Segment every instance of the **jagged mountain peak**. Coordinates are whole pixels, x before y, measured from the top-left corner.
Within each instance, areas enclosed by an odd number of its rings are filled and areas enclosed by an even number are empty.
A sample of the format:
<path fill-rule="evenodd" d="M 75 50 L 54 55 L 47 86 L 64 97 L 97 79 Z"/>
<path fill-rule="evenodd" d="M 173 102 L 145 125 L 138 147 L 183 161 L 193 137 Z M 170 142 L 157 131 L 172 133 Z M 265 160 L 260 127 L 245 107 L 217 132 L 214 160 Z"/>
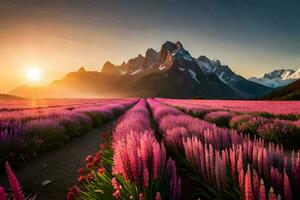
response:
<path fill-rule="evenodd" d="M 254 77 L 249 78 L 249 80 L 266 86 L 274 88 L 285 86 L 291 83 L 300 78 L 300 67 L 297 71 L 290 69 L 285 69 L 281 68 L 281 69 L 274 70 L 268 73 L 265 73 L 263 77 L 258 77 L 260 78 Z"/>
<path fill-rule="evenodd" d="M 116 66 L 109 61 L 106 61 L 103 66 L 102 69 L 102 71 L 101 72 L 105 74 L 116 75 L 120 75 L 121 73 L 120 67 Z"/>
<path fill-rule="evenodd" d="M 179 41 L 178 41 L 174 44 L 178 47 L 176 48 L 183 48 L 183 46 L 181 42 Z"/>
<path fill-rule="evenodd" d="M 211 61 L 207 56 L 203 55 L 200 56 L 196 59 L 199 61 L 207 62 L 207 63 Z"/>
<path fill-rule="evenodd" d="M 168 55 L 169 54 L 173 51 L 177 49 L 178 49 L 177 45 L 172 42 L 168 41 L 167 41 L 161 46 L 160 55 L 160 60 L 163 64 L 164 63 Z"/>
<path fill-rule="evenodd" d="M 295 71 L 291 69 L 277 69 L 279 70 L 274 70 L 268 73 L 265 73 L 263 77 L 264 78 L 272 79 L 277 78 L 286 78 L 290 75 L 294 73 L 295 73 Z"/>
<path fill-rule="evenodd" d="M 218 59 L 214 60 L 211 59 L 204 55 L 200 55 L 197 60 L 199 67 L 201 67 L 204 72 L 207 73 L 214 73 L 218 75 L 221 73 L 230 73 L 230 75 L 235 75 L 235 73 L 230 69 L 228 65 L 223 65 Z"/>
<path fill-rule="evenodd" d="M 85 68 L 84 67 L 80 67 L 78 71 L 79 72 L 86 72 Z"/>
<path fill-rule="evenodd" d="M 138 55 L 136 58 L 143 59 L 141 58 L 145 58 L 143 55 L 139 54 Z"/>
<path fill-rule="evenodd" d="M 152 48 L 148 48 L 146 51 L 145 57 L 149 56 L 150 55 L 157 54 L 158 52 Z"/>
<path fill-rule="evenodd" d="M 144 65 L 143 63 L 143 68 L 151 67 L 152 66 L 159 63 L 159 53 L 153 49 L 152 48 L 148 48 L 150 49 L 147 49 L 145 56 Z"/>
<path fill-rule="evenodd" d="M 109 61 L 106 61 L 103 66 L 103 68 L 106 67 L 114 67 L 116 66 Z"/>

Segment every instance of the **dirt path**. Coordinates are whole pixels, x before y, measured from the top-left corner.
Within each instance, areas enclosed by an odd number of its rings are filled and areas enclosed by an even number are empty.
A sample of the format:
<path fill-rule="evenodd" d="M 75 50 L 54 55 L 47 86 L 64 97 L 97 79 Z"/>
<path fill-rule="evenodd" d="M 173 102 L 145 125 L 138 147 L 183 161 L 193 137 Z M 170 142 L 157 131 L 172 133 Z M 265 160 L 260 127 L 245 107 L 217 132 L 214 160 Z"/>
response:
<path fill-rule="evenodd" d="M 49 152 L 38 159 L 27 164 L 23 168 L 16 171 L 16 175 L 21 183 L 24 191 L 28 194 L 37 194 L 37 200 L 62 200 L 66 198 L 66 191 L 68 187 L 76 183 L 77 177 L 77 170 L 84 165 L 84 160 L 87 155 L 96 153 L 101 142 L 103 133 L 110 130 L 115 122 L 109 122 L 101 127 L 100 129 L 96 129 L 74 140 L 57 150 Z M 42 186 L 42 182 L 46 181 L 49 180 L 49 184 Z M 0 182 L 3 183 L 3 177 L 0 177 Z"/>

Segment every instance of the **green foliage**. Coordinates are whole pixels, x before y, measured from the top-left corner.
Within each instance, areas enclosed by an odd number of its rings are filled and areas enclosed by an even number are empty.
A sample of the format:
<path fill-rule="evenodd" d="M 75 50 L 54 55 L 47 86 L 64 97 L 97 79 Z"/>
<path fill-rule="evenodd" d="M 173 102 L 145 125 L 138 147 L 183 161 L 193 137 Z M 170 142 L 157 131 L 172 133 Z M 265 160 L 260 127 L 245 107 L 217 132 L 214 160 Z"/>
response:
<path fill-rule="evenodd" d="M 278 125 L 280 126 L 275 127 L 267 126 L 260 130 L 259 131 L 259 135 L 264 138 L 265 141 L 268 142 L 272 142 L 274 143 L 283 145 L 285 148 L 292 149 L 299 149 L 300 145 L 300 128 L 297 127 L 293 125 L 285 125 L 285 127 Z"/>
<path fill-rule="evenodd" d="M 240 133 L 246 133 L 253 138 L 257 133 L 257 130 L 260 124 L 260 122 L 259 121 L 251 120 L 240 120 L 242 121 L 233 122 L 235 123 L 231 122 L 229 124 L 230 128 L 234 129 L 235 130 Z"/>
<path fill-rule="evenodd" d="M 213 118 L 207 119 L 208 122 L 213 123 L 220 127 L 229 127 L 229 124 L 230 118 L 218 117 L 220 118 Z"/>
<path fill-rule="evenodd" d="M 93 126 L 96 127 L 97 127 L 101 126 L 104 122 L 105 121 L 101 114 L 97 112 L 87 112 L 89 113 L 85 113 L 89 116 L 90 116 L 93 122 Z"/>

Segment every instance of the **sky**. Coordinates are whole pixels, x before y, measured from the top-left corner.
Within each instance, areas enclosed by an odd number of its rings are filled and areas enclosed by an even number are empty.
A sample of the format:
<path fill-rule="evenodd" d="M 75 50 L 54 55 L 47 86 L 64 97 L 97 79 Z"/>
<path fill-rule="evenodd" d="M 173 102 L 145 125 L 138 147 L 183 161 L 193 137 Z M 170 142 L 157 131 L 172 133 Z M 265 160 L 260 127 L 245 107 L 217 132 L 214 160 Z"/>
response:
<path fill-rule="evenodd" d="M 28 68 L 36 67 L 42 70 L 43 78 L 42 85 L 64 77 L 67 72 L 78 70 L 82 65 L 88 70 L 95 70 L 100 71 L 104 62 L 108 60 L 116 64 L 120 63 L 145 52 L 147 48 L 151 47 L 158 50 L 165 41 L 181 41 L 184 47 L 195 57 L 205 55 L 213 59 L 218 59 L 223 63 L 229 65 L 233 71 L 247 78 L 253 76 L 261 76 L 266 72 L 281 68 L 298 69 L 300 65 L 300 1 L 262 0 L 206 0 L 180 0 L 174 1 L 164 0 L 26 0 L 0 0 L 0 92 L 8 92 L 12 89 L 22 84 L 29 84 L 25 75 Z"/>

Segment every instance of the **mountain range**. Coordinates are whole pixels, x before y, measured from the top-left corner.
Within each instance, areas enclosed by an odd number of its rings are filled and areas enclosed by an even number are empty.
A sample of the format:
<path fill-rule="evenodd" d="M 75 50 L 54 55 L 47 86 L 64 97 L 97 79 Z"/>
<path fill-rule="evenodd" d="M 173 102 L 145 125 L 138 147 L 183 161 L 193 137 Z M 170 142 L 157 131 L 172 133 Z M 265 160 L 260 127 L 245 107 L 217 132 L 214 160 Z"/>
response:
<path fill-rule="evenodd" d="M 264 76 L 259 78 L 255 77 L 248 78 L 250 79 L 248 80 L 255 82 L 272 88 L 276 88 L 288 85 L 300 78 L 300 67 L 297 71 L 290 69 L 283 69 L 275 70 L 271 72 L 264 74 Z"/>
<path fill-rule="evenodd" d="M 21 86 L 13 90 L 10 94 L 27 97 L 49 97 L 53 98 L 60 97 L 70 98 L 75 97 L 146 97 L 193 98 L 226 99 L 238 99 L 255 98 L 263 96 L 272 91 L 272 88 L 248 80 L 232 71 L 229 66 L 223 64 L 218 60 L 213 60 L 203 55 L 195 58 L 187 51 L 179 41 L 175 43 L 168 41 L 161 46 L 159 52 L 151 48 L 147 49 L 145 55 L 139 55 L 119 65 L 115 65 L 108 61 L 103 65 L 101 72 L 95 71 L 87 71 L 82 67 L 78 71 L 69 73 L 61 80 L 57 80 L 46 86 L 37 88 L 33 88 L 26 86 Z"/>
<path fill-rule="evenodd" d="M 0 94 L 0 100 L 15 100 L 24 99 L 24 98 L 16 96 L 4 94 Z"/>

